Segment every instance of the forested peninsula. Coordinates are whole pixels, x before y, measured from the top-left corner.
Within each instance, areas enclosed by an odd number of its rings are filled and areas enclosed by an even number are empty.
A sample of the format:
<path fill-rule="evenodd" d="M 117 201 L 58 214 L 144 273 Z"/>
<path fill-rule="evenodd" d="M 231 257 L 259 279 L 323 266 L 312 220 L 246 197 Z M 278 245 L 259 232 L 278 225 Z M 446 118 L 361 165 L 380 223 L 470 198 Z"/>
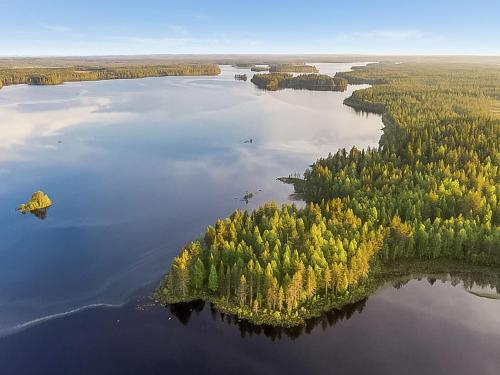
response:
<path fill-rule="evenodd" d="M 500 272 L 500 172 L 499 168 L 500 156 L 500 69 L 496 66 L 465 64 L 405 64 L 377 64 L 336 75 L 352 83 L 376 83 L 370 88 L 357 91 L 344 102 L 358 109 L 383 113 L 384 130 L 378 148 L 342 150 L 316 161 L 300 179 L 290 178 L 296 192 L 308 203 L 305 208 L 269 203 L 252 212 L 237 210 L 228 218 L 208 227 L 204 236 L 185 246 L 174 260 L 168 273 L 157 290 L 156 296 L 163 304 L 202 299 L 212 302 L 219 309 L 256 323 L 283 326 L 296 325 L 326 310 L 366 298 L 391 274 L 411 274 L 415 272 L 445 272 L 485 267 L 489 271 Z"/>
<path fill-rule="evenodd" d="M 348 83 L 347 79 L 339 77 L 332 77 L 327 75 L 315 74 L 303 74 L 295 76 L 289 73 L 269 73 L 265 74 L 255 74 L 250 81 L 258 87 L 265 90 L 274 91 L 288 88 L 295 89 L 303 89 L 319 91 L 345 91 Z"/>
<path fill-rule="evenodd" d="M 0 69 L 0 87 L 10 85 L 19 84 L 42 85 L 54 85 L 61 84 L 65 82 L 82 81 L 90 81 L 120 79 L 129 79 L 151 77 L 175 76 L 216 75 L 220 74 L 220 67 L 216 64 L 178 64 L 174 65 L 156 65 L 112 67 L 82 67 L 48 68 L 14 68 Z"/>

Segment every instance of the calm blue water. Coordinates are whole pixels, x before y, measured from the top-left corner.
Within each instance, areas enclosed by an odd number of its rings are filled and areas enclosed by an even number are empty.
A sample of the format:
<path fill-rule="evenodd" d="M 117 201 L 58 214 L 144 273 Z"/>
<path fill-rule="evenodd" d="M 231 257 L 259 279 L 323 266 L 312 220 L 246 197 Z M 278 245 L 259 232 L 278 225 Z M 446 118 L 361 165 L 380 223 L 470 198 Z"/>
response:
<path fill-rule="evenodd" d="M 376 146 L 380 136 L 382 124 L 380 116 L 359 114 L 341 103 L 354 89 L 343 92 L 282 91 L 273 93 L 257 90 L 251 82 L 234 81 L 234 73 L 246 73 L 251 77 L 251 71 L 224 66 L 219 77 L 172 77 L 129 80 L 71 83 L 58 86 L 5 86 L 0 93 L 0 333 L 38 319 L 96 304 L 122 305 L 137 289 L 158 281 L 181 246 L 204 231 L 205 227 L 237 208 L 252 208 L 266 200 L 286 201 L 292 189 L 275 179 L 296 172 L 301 172 L 316 159 L 340 148 Z M 17 205 L 28 200 L 32 192 L 39 189 L 45 191 L 54 202 L 45 220 L 15 212 Z M 348 69 L 353 64 L 320 64 L 320 69 L 329 74 Z M 257 193 L 248 205 L 240 201 L 246 191 Z"/>
<path fill-rule="evenodd" d="M 120 308 L 95 308 L 44 323 L 0 339 L 0 374 L 62 374 L 235 374 L 406 374 L 410 375 L 433 374 L 474 374 L 497 375 L 500 367 L 500 324 L 499 301 L 482 298 L 466 293 L 460 284 L 453 288 L 449 278 L 443 277 L 443 282 L 432 279 L 414 280 L 396 289 L 389 286 L 367 300 L 339 311 L 333 311 L 297 329 L 285 330 L 254 326 L 220 314 L 201 303 L 165 308 L 135 300 Z"/>
<path fill-rule="evenodd" d="M 151 374 L 166 373 L 361 374 L 499 374 L 500 364 L 500 300 L 482 298 L 466 292 L 458 277 L 440 276 L 442 282 L 432 278 L 386 287 L 367 300 L 307 322 L 306 326 L 291 330 L 256 327 L 218 313 L 203 303 L 172 306 L 168 309 L 150 303 L 148 297 L 182 245 L 203 232 L 206 226 L 237 208 L 251 209 L 266 200 L 287 201 L 292 189 L 275 178 L 302 171 L 316 159 L 340 148 L 376 146 L 383 126 L 378 115 L 359 114 L 342 104 L 343 99 L 351 94 L 353 86 L 346 93 L 298 91 L 259 92 L 250 82 L 234 81 L 234 73 L 252 74 L 248 70 L 225 67 L 219 77 L 174 77 L 78 83 L 49 87 L 10 86 L 0 90 L 0 374 Z M 14 211 L 38 188 L 48 192 L 54 203 L 44 220 Z M 316 64 L 326 74 L 349 69 L 350 64 Z M 248 204 L 240 200 L 247 191 L 257 194 Z M 495 295 L 493 289 L 475 286 L 474 290 Z M 484 285 L 484 275 L 474 275 Z"/>

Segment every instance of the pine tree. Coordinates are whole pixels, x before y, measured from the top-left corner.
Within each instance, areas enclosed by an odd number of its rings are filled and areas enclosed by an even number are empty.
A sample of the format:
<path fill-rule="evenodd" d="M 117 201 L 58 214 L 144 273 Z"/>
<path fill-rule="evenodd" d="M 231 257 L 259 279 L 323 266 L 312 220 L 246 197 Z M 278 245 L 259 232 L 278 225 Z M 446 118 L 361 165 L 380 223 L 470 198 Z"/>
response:
<path fill-rule="evenodd" d="M 332 273 L 329 267 L 327 266 L 324 271 L 324 276 L 323 274 L 325 293 L 325 297 L 327 297 L 329 290 L 329 288 L 332 282 Z"/>
<path fill-rule="evenodd" d="M 201 259 L 199 257 L 196 262 L 194 267 L 192 279 L 192 283 L 195 289 L 199 289 L 203 287 L 206 272 L 205 267 Z"/>
<path fill-rule="evenodd" d="M 219 286 L 218 282 L 218 278 L 216 269 L 213 263 L 211 265 L 208 282 L 208 288 L 211 292 L 215 292 L 217 291 Z"/>
<path fill-rule="evenodd" d="M 307 269 L 306 280 L 306 293 L 309 300 L 313 297 L 316 291 L 317 284 L 316 281 L 316 275 L 313 268 L 309 265 Z"/>
<path fill-rule="evenodd" d="M 238 294 L 240 306 L 241 308 L 245 304 L 247 295 L 247 290 L 246 279 L 244 275 L 241 275 L 239 283 L 238 292 Z"/>

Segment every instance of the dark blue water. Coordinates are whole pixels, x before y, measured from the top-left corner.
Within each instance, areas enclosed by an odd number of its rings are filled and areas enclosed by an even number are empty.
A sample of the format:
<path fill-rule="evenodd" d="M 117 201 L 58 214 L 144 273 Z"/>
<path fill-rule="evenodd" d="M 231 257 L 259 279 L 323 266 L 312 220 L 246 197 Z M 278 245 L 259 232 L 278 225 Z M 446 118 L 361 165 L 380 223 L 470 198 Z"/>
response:
<path fill-rule="evenodd" d="M 147 300 L 137 299 L 120 308 L 96 308 L 40 324 L 0 340 L 0 373 L 5 374 L 225 374 L 442 374 L 497 374 L 500 367 L 500 317 L 498 300 L 481 298 L 465 292 L 461 285 L 454 287 L 448 282 L 414 281 L 398 289 L 388 287 L 366 301 L 347 307 L 341 311 L 333 311 L 297 329 L 283 330 L 266 327 L 255 327 L 227 316 L 222 316 L 203 303 L 165 308 L 149 304 Z"/>
<path fill-rule="evenodd" d="M 500 366 L 500 301 L 472 296 L 459 286 L 415 280 L 399 290 L 388 287 L 367 301 L 327 314 L 294 331 L 253 326 L 219 314 L 203 303 L 166 308 L 151 305 L 148 297 L 182 245 L 202 233 L 207 225 L 237 208 L 252 208 L 267 200 L 288 201 L 292 189 L 275 178 L 302 171 L 316 159 L 340 148 L 376 146 L 381 133 L 381 118 L 376 115 L 359 114 L 341 103 L 356 88 L 350 87 L 347 92 L 259 91 L 249 82 L 234 81 L 234 73 L 251 73 L 247 70 L 224 67 L 220 77 L 173 77 L 78 83 L 49 87 L 16 86 L 0 89 L 0 374 L 52 374 L 221 373 L 423 373 L 498 374 Z M 15 212 L 15 207 L 40 188 L 55 202 L 44 219 Z M 322 72 L 329 74 L 348 69 L 352 64 L 318 64 Z M 240 199 L 248 191 L 256 194 L 248 204 Z"/>

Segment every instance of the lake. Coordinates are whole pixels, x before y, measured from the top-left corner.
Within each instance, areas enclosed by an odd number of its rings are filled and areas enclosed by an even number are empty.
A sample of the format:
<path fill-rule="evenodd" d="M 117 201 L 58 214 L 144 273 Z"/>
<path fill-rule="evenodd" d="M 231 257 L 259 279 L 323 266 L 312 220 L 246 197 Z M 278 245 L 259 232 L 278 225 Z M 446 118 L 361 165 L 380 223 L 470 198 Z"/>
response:
<path fill-rule="evenodd" d="M 151 306 L 146 298 L 157 284 L 181 246 L 202 233 L 207 225 L 239 208 L 249 210 L 268 200 L 289 201 L 292 189 L 275 178 L 303 172 L 314 160 L 340 148 L 377 146 L 383 124 L 379 115 L 359 113 L 341 103 L 352 91 L 366 86 L 350 86 L 346 92 L 279 91 L 267 92 L 259 90 L 250 82 L 235 81 L 233 75 L 252 72 L 222 65 L 220 77 L 170 77 L 127 80 L 70 83 L 59 86 L 13 86 L 0 89 L 0 283 L 0 373 L 87 373 L 181 371 L 232 371 L 276 373 L 285 368 L 290 372 L 327 372 L 337 368 L 339 372 L 387 370 L 392 365 L 409 374 L 420 364 L 433 373 L 498 373 L 500 353 L 500 306 L 498 300 L 480 298 L 446 282 L 438 286 L 415 280 L 400 290 L 387 288 L 363 304 L 348 308 L 333 325 L 321 323 L 310 333 L 270 340 L 277 333 L 251 335 L 237 324 L 229 325 L 206 307 L 194 306 L 179 312 Z M 54 202 L 44 219 L 14 211 L 38 188 L 46 192 Z M 316 64 L 322 74 L 348 70 L 353 64 Z M 465 351 L 472 356 L 468 367 L 464 367 L 465 356 L 455 356 Z M 256 195 L 248 203 L 241 199 L 248 191 Z M 201 311 L 184 324 L 190 309 Z"/>
<path fill-rule="evenodd" d="M 7 374 L 136 374 L 178 373 L 301 374 L 363 374 L 497 374 L 500 367 L 500 324 L 499 301 L 480 297 L 465 292 L 462 285 L 443 277 L 410 281 L 395 288 L 389 285 L 367 300 L 339 311 L 333 311 L 299 329 L 285 330 L 252 326 L 229 317 L 224 317 L 202 302 L 169 309 L 150 304 L 148 300 L 138 298 L 119 308 L 95 308 L 40 324 L 0 340 L 0 373 Z"/>

